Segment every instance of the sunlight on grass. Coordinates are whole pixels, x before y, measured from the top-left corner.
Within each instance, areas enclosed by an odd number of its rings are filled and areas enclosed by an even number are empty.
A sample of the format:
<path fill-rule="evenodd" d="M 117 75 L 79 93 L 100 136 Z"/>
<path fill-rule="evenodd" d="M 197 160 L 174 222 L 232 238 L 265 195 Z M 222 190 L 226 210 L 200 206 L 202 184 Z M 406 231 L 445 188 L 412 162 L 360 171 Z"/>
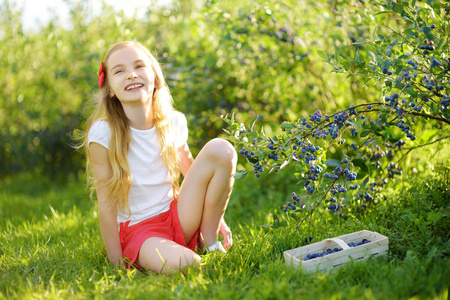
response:
<path fill-rule="evenodd" d="M 272 223 L 272 213 L 283 201 L 279 199 L 264 203 L 267 194 L 277 199 L 282 195 L 270 186 L 256 193 L 249 188 L 249 183 L 238 183 L 227 216 L 234 232 L 234 244 L 226 256 L 214 253 L 204 256 L 201 269 L 192 268 L 169 276 L 164 276 L 132 270 L 118 270 L 108 263 L 100 234 L 95 204 L 88 199 L 82 181 L 64 185 L 53 184 L 47 178 L 33 179 L 37 186 L 42 179 L 42 185 L 47 187 L 34 194 L 32 187 L 21 190 L 17 187 L 30 183 L 28 176 L 19 176 L 11 180 L 0 183 L 3 212 L 5 217 L 0 235 L 0 297 L 25 299 L 46 298 L 63 299 L 78 298 L 141 298 L 152 297 L 163 298 L 200 299 L 261 298 L 290 299 L 299 297 L 311 299 L 322 298 L 407 298 L 419 295 L 424 298 L 445 296 L 450 278 L 449 264 L 450 195 L 447 178 L 432 176 L 412 178 L 410 182 L 404 182 L 405 189 L 385 191 L 390 201 L 386 201 L 368 211 L 341 218 L 322 209 L 318 210 L 312 219 L 296 231 L 295 224 L 275 230 L 260 225 Z M 377 231 L 390 237 L 390 254 L 383 259 L 372 259 L 362 263 L 351 263 L 333 272 L 322 274 L 307 273 L 286 266 L 282 251 L 306 245 L 305 237 L 312 236 L 312 242 L 362 229 Z M 21 203 L 38 202 L 36 210 L 16 209 L 25 205 Z M 4 199 L 14 199 L 14 204 L 4 205 Z M 248 196 L 258 203 L 248 203 Z M 62 204 L 58 195 L 64 195 Z"/>

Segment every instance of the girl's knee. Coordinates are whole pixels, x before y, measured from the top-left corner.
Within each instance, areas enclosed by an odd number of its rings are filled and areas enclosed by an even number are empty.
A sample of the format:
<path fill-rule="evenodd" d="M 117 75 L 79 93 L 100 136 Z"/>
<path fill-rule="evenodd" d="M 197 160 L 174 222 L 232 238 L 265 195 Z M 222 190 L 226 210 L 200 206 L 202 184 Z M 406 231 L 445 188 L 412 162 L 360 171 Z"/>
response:
<path fill-rule="evenodd" d="M 237 155 L 236 151 L 231 143 L 223 139 L 219 138 L 215 138 L 207 143 L 205 146 L 205 149 L 208 153 L 216 162 L 221 163 L 229 163 L 231 162 L 233 166 L 237 164 Z"/>

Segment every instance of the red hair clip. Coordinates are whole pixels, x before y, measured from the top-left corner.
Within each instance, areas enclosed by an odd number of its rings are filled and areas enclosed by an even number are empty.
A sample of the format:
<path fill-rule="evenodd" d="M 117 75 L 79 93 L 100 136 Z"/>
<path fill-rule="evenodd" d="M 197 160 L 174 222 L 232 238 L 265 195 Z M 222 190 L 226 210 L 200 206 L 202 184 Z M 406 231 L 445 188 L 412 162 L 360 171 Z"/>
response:
<path fill-rule="evenodd" d="M 100 88 L 102 88 L 104 83 L 104 71 L 103 69 L 104 63 L 102 62 L 99 69 L 98 83 Z"/>

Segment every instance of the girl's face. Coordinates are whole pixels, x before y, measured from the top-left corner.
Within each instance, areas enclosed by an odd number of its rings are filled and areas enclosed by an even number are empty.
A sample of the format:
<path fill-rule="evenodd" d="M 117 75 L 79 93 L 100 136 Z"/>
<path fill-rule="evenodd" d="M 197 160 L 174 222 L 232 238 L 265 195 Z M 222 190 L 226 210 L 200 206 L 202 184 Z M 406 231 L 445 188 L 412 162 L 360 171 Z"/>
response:
<path fill-rule="evenodd" d="M 139 101 L 151 101 L 154 89 L 155 76 L 152 67 L 150 59 L 146 53 L 137 47 L 128 46 L 118 50 L 111 54 L 108 60 L 108 77 L 110 88 L 110 97 L 115 96 L 123 103 L 129 103 Z"/>

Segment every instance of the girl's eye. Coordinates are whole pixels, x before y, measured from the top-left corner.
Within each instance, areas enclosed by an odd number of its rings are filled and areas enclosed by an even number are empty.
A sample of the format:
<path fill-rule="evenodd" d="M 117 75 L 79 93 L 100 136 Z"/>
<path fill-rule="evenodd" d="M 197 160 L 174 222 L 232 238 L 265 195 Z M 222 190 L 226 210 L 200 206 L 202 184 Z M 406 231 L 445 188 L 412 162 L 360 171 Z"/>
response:
<path fill-rule="evenodd" d="M 136 68 L 140 68 L 145 67 L 145 65 L 137 65 Z"/>
<path fill-rule="evenodd" d="M 114 74 L 118 74 L 118 73 L 122 72 L 122 70 L 118 70 L 114 72 Z"/>

